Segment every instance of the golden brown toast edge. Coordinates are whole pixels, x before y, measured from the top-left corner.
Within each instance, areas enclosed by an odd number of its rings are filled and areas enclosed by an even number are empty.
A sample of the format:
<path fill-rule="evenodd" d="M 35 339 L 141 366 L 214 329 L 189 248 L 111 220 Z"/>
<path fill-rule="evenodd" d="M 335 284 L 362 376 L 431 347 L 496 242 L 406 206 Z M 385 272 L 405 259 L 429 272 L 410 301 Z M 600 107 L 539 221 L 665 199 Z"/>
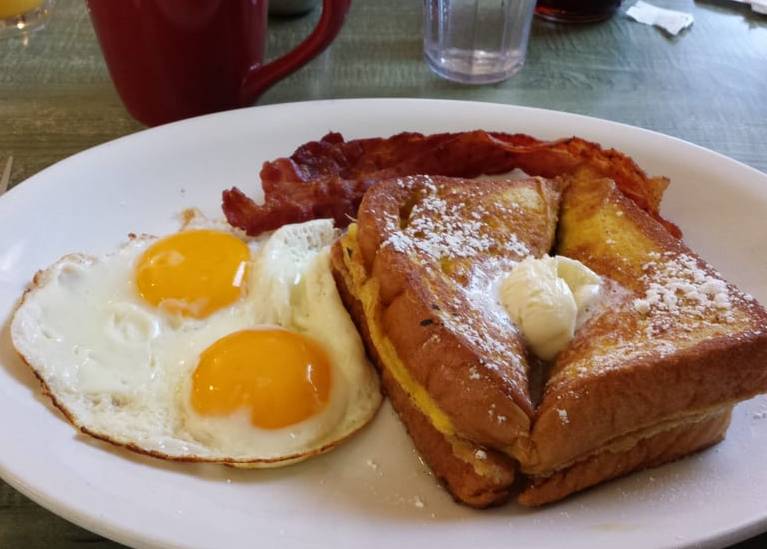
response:
<path fill-rule="evenodd" d="M 345 264 L 346 249 L 340 239 L 334 245 L 331 251 L 332 270 L 340 296 L 361 334 L 369 356 L 380 372 L 384 390 L 418 450 L 437 478 L 446 485 L 449 493 L 458 501 L 476 508 L 483 508 L 504 503 L 508 500 L 511 488 L 515 480 L 515 464 L 508 456 L 465 441 L 461 441 L 462 451 L 458 450 L 443 433 L 436 429 L 429 418 L 422 413 L 404 390 L 391 375 L 374 343 L 362 303 L 351 291 L 350 274 Z"/>
<path fill-rule="evenodd" d="M 687 420 L 676 426 L 645 437 L 640 437 L 626 449 L 619 450 L 606 449 L 583 461 L 578 462 L 567 468 L 547 477 L 533 479 L 529 486 L 518 496 L 517 501 L 525 506 L 538 506 L 560 500 L 567 496 L 606 481 L 648 468 L 655 467 L 684 457 L 720 442 L 724 437 L 730 422 L 732 406 L 725 406 L 718 411 Z"/>
<path fill-rule="evenodd" d="M 731 329 L 726 325 L 689 333 L 698 338 L 685 340 L 684 319 L 668 327 L 669 333 L 681 332 L 682 349 L 678 350 L 661 343 L 663 334 L 649 337 L 642 326 L 647 321 L 636 310 L 633 300 L 641 296 L 643 267 L 604 247 L 569 246 L 566 238 L 559 241 L 558 252 L 581 261 L 601 275 L 611 276 L 635 294 L 623 298 L 622 303 L 583 328 L 568 349 L 559 356 L 547 385 L 532 431 L 536 451 L 534 459 L 522 464 L 523 471 L 536 475 L 547 475 L 583 460 L 611 441 L 673 419 L 681 419 L 724 404 L 746 399 L 767 390 L 767 314 L 757 302 L 728 284 L 736 322 Z M 582 223 L 592 215 L 599 215 L 600 208 L 616 208 L 622 213 L 618 217 L 635 226 L 639 234 L 631 234 L 633 253 L 642 254 L 641 236 L 653 245 L 676 254 L 687 254 L 704 265 L 707 273 L 717 273 L 684 245 L 622 195 L 608 179 L 572 184 L 564 194 L 560 226 Z M 610 348 L 617 332 L 636 338 L 634 348 Z M 574 193 L 585 193 L 589 207 L 585 209 L 571 208 L 580 200 Z M 608 367 L 600 368 L 601 361 L 607 361 Z"/>

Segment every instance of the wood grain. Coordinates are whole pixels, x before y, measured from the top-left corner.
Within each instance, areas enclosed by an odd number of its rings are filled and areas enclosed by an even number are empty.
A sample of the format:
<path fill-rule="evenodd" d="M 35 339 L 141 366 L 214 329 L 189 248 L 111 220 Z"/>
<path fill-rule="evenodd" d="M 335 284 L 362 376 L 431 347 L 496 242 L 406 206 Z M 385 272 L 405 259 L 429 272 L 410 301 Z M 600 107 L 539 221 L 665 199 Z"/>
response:
<path fill-rule="evenodd" d="M 525 69 L 511 80 L 497 85 L 470 87 L 445 81 L 432 74 L 422 60 L 419 2 L 412 0 L 355 0 L 348 21 L 333 47 L 310 64 L 269 90 L 259 104 L 330 98 L 363 97 L 416 97 L 461 99 L 533 106 L 568 111 L 619 121 L 673 135 L 732 157 L 767 172 L 764 144 L 767 136 L 767 17 L 752 14 L 748 7 L 726 0 L 656 0 L 652 3 L 694 13 L 694 26 L 674 39 L 657 29 L 632 22 L 621 14 L 602 24 L 565 26 L 535 20 Z M 143 129 L 125 111 L 111 83 L 82 0 L 59 0 L 48 26 L 25 41 L 18 38 L 0 39 L 0 167 L 13 155 L 11 187 L 56 161 L 92 146 Z M 0 481 L 0 547 L 115 547 L 119 546 L 51 514 Z M 275 18 L 270 22 L 269 51 L 273 54 L 286 51 L 304 37 L 318 16 L 316 12 L 301 18 Z M 742 548 L 767 547 L 767 534 L 738 545 Z"/>

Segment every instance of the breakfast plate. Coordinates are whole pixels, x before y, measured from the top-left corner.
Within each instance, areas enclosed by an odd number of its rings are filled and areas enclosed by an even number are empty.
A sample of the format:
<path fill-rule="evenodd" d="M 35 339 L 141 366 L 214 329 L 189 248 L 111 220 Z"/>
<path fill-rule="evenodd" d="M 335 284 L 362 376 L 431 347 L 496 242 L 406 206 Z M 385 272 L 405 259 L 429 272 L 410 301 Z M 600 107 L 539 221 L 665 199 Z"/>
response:
<path fill-rule="evenodd" d="M 392 547 L 400 545 L 455 547 L 514 545 L 544 547 L 724 546 L 767 530 L 767 471 L 761 461 L 767 450 L 767 398 L 761 396 L 737 407 L 725 442 L 682 461 L 615 481 L 545 508 L 530 511 L 513 504 L 487 511 L 475 511 L 455 504 L 429 473 L 387 403 L 369 427 L 332 452 L 298 465 L 274 470 L 239 470 L 215 465 L 173 463 L 129 453 L 79 435 L 40 394 L 36 378 L 14 353 L 9 337 L 9 317 L 34 272 L 69 252 L 108 253 L 131 233 L 167 234 L 179 228 L 179 212 L 195 206 L 210 218 L 220 217 L 221 190 L 235 186 L 252 195 L 259 194 L 258 172 L 263 161 L 289 154 L 299 145 L 334 129 L 348 138 L 389 135 L 403 131 L 431 132 L 482 129 L 528 133 L 544 139 L 575 135 L 625 151 L 650 174 L 669 176 L 672 182 L 663 202 L 663 214 L 681 227 L 689 244 L 737 285 L 767 303 L 767 253 L 763 241 L 767 202 L 767 176 L 743 164 L 680 140 L 641 129 L 573 114 L 501 105 L 445 101 L 388 99 L 329 101 L 276 105 L 221 113 L 144 131 L 75 155 L 30 178 L 0 199 L 0 319 L 0 439 L 0 477 L 35 501 L 79 525 L 126 544 L 151 547 L 281 546 L 286 547 Z"/>

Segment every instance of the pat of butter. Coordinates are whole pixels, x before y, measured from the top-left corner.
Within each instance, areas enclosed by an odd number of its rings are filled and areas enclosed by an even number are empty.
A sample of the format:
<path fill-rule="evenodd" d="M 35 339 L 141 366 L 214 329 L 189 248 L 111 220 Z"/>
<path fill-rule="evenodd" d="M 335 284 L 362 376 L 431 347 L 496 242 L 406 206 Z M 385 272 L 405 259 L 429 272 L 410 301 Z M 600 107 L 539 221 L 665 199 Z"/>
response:
<path fill-rule="evenodd" d="M 501 283 L 500 300 L 535 354 L 545 360 L 550 360 L 569 343 L 588 309 L 600 292 L 601 278 L 580 262 L 563 256 L 545 256 L 540 258 L 529 257 L 519 263 Z"/>

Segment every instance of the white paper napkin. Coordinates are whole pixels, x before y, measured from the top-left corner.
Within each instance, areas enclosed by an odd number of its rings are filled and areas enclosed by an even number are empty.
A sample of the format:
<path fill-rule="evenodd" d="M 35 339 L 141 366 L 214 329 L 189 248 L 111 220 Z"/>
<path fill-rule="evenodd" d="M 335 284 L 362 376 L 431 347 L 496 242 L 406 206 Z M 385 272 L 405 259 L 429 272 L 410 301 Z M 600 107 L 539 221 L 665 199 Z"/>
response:
<path fill-rule="evenodd" d="M 763 14 L 767 14 L 767 0 L 733 0 L 741 3 L 745 3 L 750 4 L 753 11 L 757 13 Z"/>
<path fill-rule="evenodd" d="M 676 35 L 684 29 L 692 25 L 694 20 L 693 16 L 689 13 L 661 8 L 640 0 L 626 11 L 626 15 L 638 22 L 645 24 L 658 26 L 672 35 Z"/>

